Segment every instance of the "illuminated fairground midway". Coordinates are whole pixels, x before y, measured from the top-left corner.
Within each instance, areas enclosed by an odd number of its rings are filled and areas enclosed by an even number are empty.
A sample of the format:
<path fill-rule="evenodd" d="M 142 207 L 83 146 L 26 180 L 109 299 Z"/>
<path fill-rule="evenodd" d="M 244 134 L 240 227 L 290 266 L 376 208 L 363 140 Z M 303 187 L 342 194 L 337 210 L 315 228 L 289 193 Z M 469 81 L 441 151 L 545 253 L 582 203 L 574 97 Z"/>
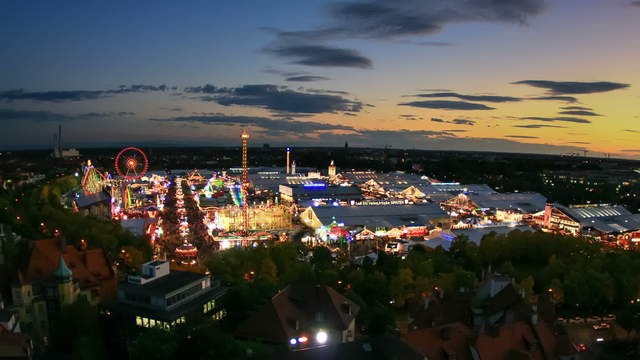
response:
<path fill-rule="evenodd" d="M 239 185 L 238 180 L 223 173 L 219 176 L 214 175 L 207 181 L 201 191 L 201 196 L 195 197 L 203 213 L 208 235 L 217 243 L 220 249 L 225 249 L 236 246 L 256 246 L 260 241 L 270 240 L 280 236 L 282 232 L 290 230 L 292 226 L 292 215 L 290 207 L 269 201 L 259 204 L 250 204 L 250 191 L 252 187 L 248 180 L 247 144 L 250 137 L 246 130 L 241 134 L 242 146 L 242 173 Z"/>

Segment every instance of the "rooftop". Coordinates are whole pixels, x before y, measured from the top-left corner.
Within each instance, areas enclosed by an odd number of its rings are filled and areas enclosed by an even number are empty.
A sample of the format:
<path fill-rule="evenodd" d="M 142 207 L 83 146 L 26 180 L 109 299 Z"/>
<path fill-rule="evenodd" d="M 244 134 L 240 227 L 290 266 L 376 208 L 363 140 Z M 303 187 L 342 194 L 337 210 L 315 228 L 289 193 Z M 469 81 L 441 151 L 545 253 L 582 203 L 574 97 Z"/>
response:
<path fill-rule="evenodd" d="M 428 203 L 418 203 L 420 204 L 402 205 L 370 205 L 348 206 L 325 206 L 313 208 L 313 211 L 321 222 L 326 225 L 334 221 L 350 226 L 366 226 L 370 228 L 374 228 L 378 226 L 389 227 L 394 227 L 407 225 L 424 226 L 428 225 L 433 220 L 444 218 L 448 218 L 448 215 L 442 210 L 438 204 Z"/>
<path fill-rule="evenodd" d="M 201 274 L 192 272 L 171 270 L 168 275 L 161 276 L 154 280 L 146 283 L 142 285 L 138 284 L 132 284 L 128 282 L 119 283 L 119 289 L 128 293 L 132 293 L 148 295 L 162 296 L 170 293 L 188 285 L 199 281 L 206 278 L 208 276 Z"/>

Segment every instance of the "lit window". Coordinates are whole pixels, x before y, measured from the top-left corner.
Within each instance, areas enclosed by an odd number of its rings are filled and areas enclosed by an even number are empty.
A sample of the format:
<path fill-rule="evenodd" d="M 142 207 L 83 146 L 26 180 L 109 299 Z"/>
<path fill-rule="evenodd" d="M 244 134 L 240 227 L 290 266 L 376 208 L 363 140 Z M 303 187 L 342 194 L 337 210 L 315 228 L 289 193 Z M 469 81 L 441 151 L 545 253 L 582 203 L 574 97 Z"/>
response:
<path fill-rule="evenodd" d="M 140 316 L 136 316 L 136 325 L 139 326 L 143 326 L 143 322 L 141 317 Z"/>
<path fill-rule="evenodd" d="M 147 318 L 142 318 L 143 322 L 143 327 L 149 327 L 149 319 Z"/>

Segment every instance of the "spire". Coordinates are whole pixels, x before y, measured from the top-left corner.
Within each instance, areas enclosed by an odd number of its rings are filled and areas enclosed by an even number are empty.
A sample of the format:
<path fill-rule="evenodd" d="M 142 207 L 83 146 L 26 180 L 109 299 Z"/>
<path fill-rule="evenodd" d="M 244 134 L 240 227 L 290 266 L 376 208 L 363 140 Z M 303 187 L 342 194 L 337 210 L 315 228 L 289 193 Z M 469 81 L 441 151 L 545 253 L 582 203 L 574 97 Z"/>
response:
<path fill-rule="evenodd" d="M 68 267 L 65 262 L 63 257 L 61 254 L 60 259 L 57 268 L 54 273 L 55 278 L 60 280 L 63 282 L 67 282 L 72 280 L 72 272 Z"/>

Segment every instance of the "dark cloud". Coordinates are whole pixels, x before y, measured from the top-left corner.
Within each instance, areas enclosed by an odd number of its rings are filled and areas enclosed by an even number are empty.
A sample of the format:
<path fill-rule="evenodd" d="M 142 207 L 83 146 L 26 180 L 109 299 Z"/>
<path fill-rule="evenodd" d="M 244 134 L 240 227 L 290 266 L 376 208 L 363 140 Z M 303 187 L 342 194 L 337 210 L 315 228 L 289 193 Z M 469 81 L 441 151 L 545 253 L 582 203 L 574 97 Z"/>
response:
<path fill-rule="evenodd" d="M 415 115 L 407 114 L 403 114 L 398 116 L 404 120 L 423 120 L 423 118 L 419 116 Z"/>
<path fill-rule="evenodd" d="M 393 38 L 432 34 L 440 31 L 446 25 L 450 23 L 467 22 L 501 22 L 524 23 L 528 17 L 539 14 L 545 7 L 545 2 L 541 0 L 520 0 L 512 1 L 478 0 L 473 1 L 453 0 L 446 1 L 434 0 L 397 0 L 393 1 L 375 0 L 366 1 L 344 1 L 333 4 L 329 8 L 335 23 L 332 27 L 325 29 L 324 33 L 312 32 L 314 36 L 334 36 L 373 38 Z"/>
<path fill-rule="evenodd" d="M 640 0 L 634 0 L 636 1 L 631 1 L 630 4 L 632 6 L 640 7 Z"/>
<path fill-rule="evenodd" d="M 63 114 L 48 112 L 50 111 L 32 111 L 22 110 L 4 109 L 0 109 L 0 121 L 23 121 L 46 122 L 62 122 L 76 119 L 76 117 Z"/>
<path fill-rule="evenodd" d="M 285 58 L 294 59 L 292 63 L 301 65 L 327 67 L 339 67 L 372 68 L 372 61 L 355 50 L 333 47 L 325 45 L 309 45 L 289 44 L 285 43 L 266 48 L 264 51 L 276 56 Z"/>
<path fill-rule="evenodd" d="M 591 111 L 583 110 L 568 110 L 566 111 L 562 111 L 558 113 L 561 114 L 568 115 L 583 116 L 603 116 L 601 115 Z"/>
<path fill-rule="evenodd" d="M 438 100 L 436 101 L 416 101 L 401 103 L 398 105 L 418 107 L 423 108 L 439 109 L 454 110 L 492 110 L 496 108 L 486 106 L 483 104 L 466 102 L 462 101 L 454 101 Z"/>
<path fill-rule="evenodd" d="M 450 0 L 446 1 L 436 0 L 352 0 L 335 2 L 327 6 L 330 21 L 319 28 L 299 31 L 282 31 L 271 28 L 263 29 L 276 34 L 277 40 L 264 51 L 277 56 L 294 59 L 293 63 L 312 66 L 336 66 L 366 68 L 371 67 L 371 61 L 354 50 L 331 47 L 322 43 L 331 40 L 341 40 L 354 38 L 399 39 L 407 37 L 432 34 L 441 31 L 447 24 L 465 22 L 490 22 L 525 23 L 528 18 L 542 12 L 545 7 L 545 0 L 515 0 L 511 1 L 491 0 Z M 447 46 L 448 43 L 434 41 L 414 42 L 424 46 Z"/>
<path fill-rule="evenodd" d="M 565 107 L 561 107 L 561 109 L 566 110 L 579 110 L 592 111 L 593 109 L 588 107 L 578 106 L 563 106 Z"/>
<path fill-rule="evenodd" d="M 67 102 L 93 100 L 121 94 L 165 91 L 169 88 L 165 85 L 153 86 L 155 85 L 136 85 L 126 86 L 122 85 L 119 89 L 107 90 L 57 90 L 34 92 L 29 92 L 22 89 L 11 90 L 0 92 L 0 100 L 10 101 L 19 100 L 26 100 L 48 102 Z"/>
<path fill-rule="evenodd" d="M 601 82 L 566 82 L 543 80 L 523 80 L 512 83 L 515 84 L 522 84 L 534 87 L 546 89 L 552 94 L 585 94 L 605 92 L 626 88 L 630 86 L 629 84 L 610 82 L 603 81 Z"/>
<path fill-rule="evenodd" d="M 292 76 L 285 79 L 285 81 L 294 82 L 309 82 L 326 80 L 330 80 L 330 78 L 322 76 L 304 75 L 300 75 L 298 76 Z"/>
<path fill-rule="evenodd" d="M 97 118 L 101 119 L 104 118 L 127 117 L 135 115 L 133 112 L 93 112 L 78 114 L 68 114 L 56 113 L 48 111 L 34 111 L 24 110 L 4 109 L 0 109 L 0 121 L 22 121 L 45 122 L 62 122 L 92 118 Z"/>
<path fill-rule="evenodd" d="M 212 85 L 206 85 L 202 87 L 191 88 L 188 92 L 210 94 L 210 96 L 203 96 L 199 98 L 204 101 L 212 101 L 225 106 L 238 105 L 259 107 L 282 113 L 301 113 L 306 114 L 317 113 L 360 112 L 364 104 L 358 101 L 353 101 L 339 95 L 335 95 L 295 91 L 287 88 L 274 85 L 264 84 L 266 85 L 246 85 L 235 88 L 218 88 Z"/>
<path fill-rule="evenodd" d="M 450 123 L 460 125 L 465 125 L 472 126 L 476 124 L 476 122 L 472 120 L 462 119 L 454 119 L 450 121 Z"/>
<path fill-rule="evenodd" d="M 99 118 L 118 117 L 123 117 L 132 116 L 136 114 L 133 112 L 91 112 L 89 113 L 88 113 L 77 115 L 77 117 L 90 117 Z"/>
<path fill-rule="evenodd" d="M 521 135 L 505 135 L 505 137 L 514 138 L 531 139 L 537 139 L 540 138 L 535 136 Z"/>
<path fill-rule="evenodd" d="M 591 123 L 591 121 L 590 120 L 572 117 L 521 117 L 520 120 L 532 120 L 550 122 L 557 122 L 555 121 L 562 122 L 583 123 Z"/>
<path fill-rule="evenodd" d="M 172 108 L 160 108 L 163 110 L 174 112 L 178 112 L 183 110 L 183 109 L 179 107 L 176 107 Z"/>
<path fill-rule="evenodd" d="M 468 130 L 460 129 L 448 129 L 443 131 L 448 132 L 458 132 L 460 133 L 464 132 L 468 132 Z"/>
<path fill-rule="evenodd" d="M 309 133 L 319 131 L 341 130 L 356 131 L 350 126 L 329 124 L 310 121 L 300 121 L 278 120 L 265 117 L 241 116 L 218 114 L 212 114 L 208 115 L 165 118 L 151 118 L 150 121 L 164 122 L 214 124 L 231 125 L 253 125 L 261 128 L 265 130 L 298 133 Z"/>
<path fill-rule="evenodd" d="M 425 94 L 421 94 L 413 95 L 418 97 L 433 98 L 451 97 L 456 98 L 463 100 L 470 101 L 493 102 L 516 102 L 524 99 L 520 98 L 505 96 L 477 95 L 468 95 L 460 94 L 452 92 L 439 92 L 437 93 Z"/>
<path fill-rule="evenodd" d="M 535 124 L 529 124 L 525 125 L 513 125 L 513 127 L 524 128 L 534 129 L 543 128 L 567 128 L 564 126 L 553 125 Z"/>
<path fill-rule="evenodd" d="M 319 93 L 330 94 L 347 95 L 350 93 L 346 91 L 333 90 L 319 89 L 312 89 L 308 88 L 306 89 L 302 88 L 298 89 L 301 91 L 305 91 L 309 93 Z"/>
<path fill-rule="evenodd" d="M 203 85 L 205 86 L 185 87 L 184 90 L 185 92 L 190 93 L 213 94 L 223 94 L 227 93 L 232 89 L 226 88 L 221 88 L 210 84 Z"/>
<path fill-rule="evenodd" d="M 578 102 L 577 98 L 570 96 L 539 96 L 541 97 L 536 97 L 528 98 L 528 100 L 545 100 L 558 101 L 562 101 L 570 103 L 574 103 Z"/>
<path fill-rule="evenodd" d="M 571 144 L 578 144 L 587 145 L 591 143 L 587 142 L 577 141 L 574 141 L 570 142 L 567 143 Z"/>
<path fill-rule="evenodd" d="M 623 152 L 638 153 L 640 153 L 640 149 L 626 149 L 622 150 L 619 151 Z"/>
<path fill-rule="evenodd" d="M 633 133 L 640 133 L 640 130 L 626 129 L 625 129 L 622 131 Z"/>
<path fill-rule="evenodd" d="M 472 126 L 476 124 L 476 121 L 465 119 L 459 119 L 447 120 L 449 121 L 439 118 L 431 118 L 432 123 L 433 122 L 446 123 L 458 125 L 465 125 Z"/>

